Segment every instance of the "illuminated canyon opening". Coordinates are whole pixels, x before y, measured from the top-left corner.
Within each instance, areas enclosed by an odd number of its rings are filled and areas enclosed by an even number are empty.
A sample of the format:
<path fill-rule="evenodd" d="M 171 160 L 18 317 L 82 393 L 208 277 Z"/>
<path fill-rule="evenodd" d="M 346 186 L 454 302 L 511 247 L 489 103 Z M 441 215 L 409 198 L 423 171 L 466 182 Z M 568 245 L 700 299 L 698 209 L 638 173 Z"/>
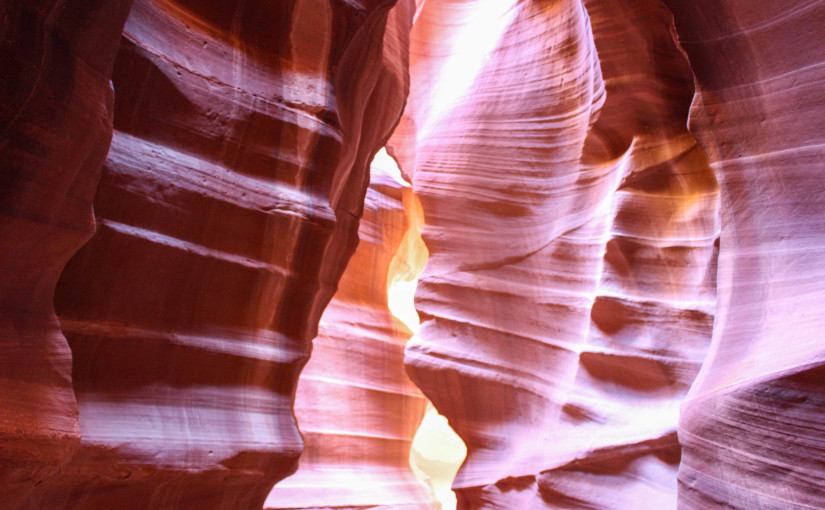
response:
<path fill-rule="evenodd" d="M 825 111 L 824 76 L 825 0 L 750 2 L 732 0 L 29 0 L 0 2 L 0 371 L 0 506 L 5 510 L 251 510 L 597 509 L 825 509 L 824 395 L 825 267 Z"/>
<path fill-rule="evenodd" d="M 451 486 L 456 473 L 466 456 L 466 446 L 450 427 L 446 419 L 428 402 L 424 416 L 412 442 L 409 461 L 415 475 L 430 487 L 442 510 L 455 510 L 457 502 Z M 387 291 L 389 308 L 393 315 L 406 325 L 413 337 L 421 325 L 415 308 L 414 297 L 420 275 L 428 259 L 428 252 L 421 236 L 424 223 L 424 214 L 419 200 L 412 191 L 404 195 L 403 203 L 409 226 L 390 265 Z M 403 178 L 396 162 L 383 149 L 378 154 L 373 164 L 387 169 L 387 173 L 403 186 L 411 186 Z"/>
<path fill-rule="evenodd" d="M 425 214 L 409 183 L 404 180 L 394 159 L 382 148 L 371 162 L 370 181 L 359 231 L 360 242 L 343 274 L 337 292 L 321 317 L 318 336 L 313 340 L 313 353 L 299 380 L 294 406 L 305 447 L 298 471 L 275 487 L 265 503 L 267 509 L 317 508 L 385 504 L 414 508 L 430 507 L 437 501 L 443 510 L 456 508 L 456 499 L 449 487 L 467 450 L 461 441 L 404 374 L 403 353 L 405 344 L 420 326 L 413 299 L 418 279 L 429 255 L 421 237 Z"/>

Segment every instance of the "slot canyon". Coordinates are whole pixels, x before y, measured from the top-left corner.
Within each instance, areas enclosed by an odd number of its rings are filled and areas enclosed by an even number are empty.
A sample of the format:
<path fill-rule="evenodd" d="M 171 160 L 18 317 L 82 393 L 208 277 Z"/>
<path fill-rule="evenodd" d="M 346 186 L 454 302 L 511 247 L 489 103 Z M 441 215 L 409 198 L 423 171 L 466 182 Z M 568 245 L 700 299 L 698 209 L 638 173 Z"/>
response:
<path fill-rule="evenodd" d="M 0 0 L 0 510 L 541 510 L 754 510 L 825 509 L 825 38 L 825 0 L 269 0 Z"/>

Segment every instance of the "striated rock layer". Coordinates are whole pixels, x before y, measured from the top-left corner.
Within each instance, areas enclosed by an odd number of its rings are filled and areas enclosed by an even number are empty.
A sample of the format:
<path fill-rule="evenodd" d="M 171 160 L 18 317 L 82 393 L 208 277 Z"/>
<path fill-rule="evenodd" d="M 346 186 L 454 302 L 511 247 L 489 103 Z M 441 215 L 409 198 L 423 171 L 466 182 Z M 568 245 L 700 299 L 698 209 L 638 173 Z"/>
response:
<path fill-rule="evenodd" d="M 22 42 L 30 40 L 36 49 L 9 48 L 8 65 L 43 62 L 42 70 L 32 70 L 18 101 L 26 108 L 15 114 L 9 159 L 20 171 L 3 172 L 17 194 L 4 201 L 4 236 L 26 240 L 3 262 L 5 274 L 19 274 L 19 280 L 4 281 L 4 340 L 13 350 L 4 350 L 0 455 L 34 464 L 10 475 L 37 488 L 7 508 L 159 509 L 260 508 L 272 484 L 294 470 L 302 444 L 292 413 L 292 396 L 320 316 L 356 243 L 371 156 L 383 145 L 399 116 L 407 93 L 406 48 L 412 9 L 408 0 L 392 18 L 388 13 L 394 2 L 138 0 L 130 13 L 114 68 L 114 138 L 97 191 L 94 184 L 110 135 L 111 101 L 108 74 L 127 4 L 80 1 L 88 10 L 3 8 L 17 17 Z M 54 284 L 65 261 L 91 232 L 89 200 L 93 192 L 97 232 L 63 270 L 53 299 L 73 357 L 70 379 L 68 351 L 50 309 Z M 56 458 L 48 479 L 36 470 L 47 455 Z"/>
<path fill-rule="evenodd" d="M 676 434 L 679 406 L 700 367 L 709 343 L 714 313 L 718 188 L 704 155 L 685 128 L 693 87 L 689 65 L 673 39 L 671 14 L 657 1 L 445 1 L 425 3 L 413 28 L 411 48 L 411 98 L 391 146 L 411 178 L 427 218 L 423 236 L 431 255 L 415 298 L 423 326 L 406 350 L 408 372 L 467 444 L 469 455 L 454 484 L 461 508 L 632 508 L 641 500 L 651 508 L 674 508 L 680 449 Z"/>
<path fill-rule="evenodd" d="M 53 308 L 54 287 L 66 262 L 93 232 L 92 198 L 112 135 L 112 94 L 110 78 L 117 45 L 132 0 L 58 2 L 54 0 L 28 0 L 24 2 L 0 1 L 0 198 L 0 396 L 0 507 L 13 508 L 25 501 L 34 487 L 56 477 L 79 445 L 77 406 L 71 385 L 71 355 Z"/>
<path fill-rule="evenodd" d="M 411 64 L 412 93 L 390 147 L 421 198 L 430 257 L 417 298 L 423 326 L 405 350 L 407 372 L 463 437 L 469 454 L 455 484 L 461 508 L 730 508 L 743 509 L 825 508 L 823 405 L 823 243 L 825 95 L 821 86 L 825 1 L 643 0 L 138 0 L 0 1 L 0 459 L 0 506 L 5 509 L 260 509 L 273 483 L 294 471 L 305 440 L 307 453 L 300 473 L 271 494 L 267 508 L 418 508 L 431 506 L 430 496 L 411 478 L 406 458 L 423 400 L 400 372 L 403 327 L 386 312 L 388 281 L 405 271 L 412 194 L 383 177 L 368 196 L 361 246 L 318 330 L 317 325 L 356 246 L 371 157 L 386 142 L 404 106 Z M 315 356 L 297 392 L 303 440 L 292 415 L 297 379 L 317 332 Z"/>
<path fill-rule="evenodd" d="M 384 508 L 398 510 L 417 510 L 434 507 L 432 493 L 414 476 L 409 463 L 411 443 L 424 412 L 425 399 L 403 373 L 403 346 L 412 333 L 389 312 L 388 288 L 394 281 L 415 277 L 427 256 L 415 249 L 415 239 L 420 243 L 420 208 L 410 188 L 402 186 L 374 163 L 359 233 L 360 242 L 342 277 L 338 290 L 321 318 L 318 335 L 313 341 L 312 357 L 301 374 L 295 401 L 295 413 L 306 446 L 296 474 L 278 484 L 268 496 L 265 509 L 283 509 Z"/>
<path fill-rule="evenodd" d="M 722 235 L 719 262 L 719 305 L 709 356 L 683 408 L 679 436 L 684 448 L 679 473 L 679 506 L 686 509 L 723 508 L 748 509 L 825 508 L 825 446 L 822 413 L 825 403 L 825 346 L 821 338 L 825 325 L 825 256 L 821 250 L 825 239 L 825 180 L 821 177 L 825 150 L 825 91 L 822 86 L 825 33 L 825 1 L 771 2 L 758 8 L 744 1 L 712 1 L 676 2 L 668 0 L 680 39 L 694 69 L 698 93 L 692 106 L 690 128 L 706 151 L 720 183 L 722 199 Z"/>

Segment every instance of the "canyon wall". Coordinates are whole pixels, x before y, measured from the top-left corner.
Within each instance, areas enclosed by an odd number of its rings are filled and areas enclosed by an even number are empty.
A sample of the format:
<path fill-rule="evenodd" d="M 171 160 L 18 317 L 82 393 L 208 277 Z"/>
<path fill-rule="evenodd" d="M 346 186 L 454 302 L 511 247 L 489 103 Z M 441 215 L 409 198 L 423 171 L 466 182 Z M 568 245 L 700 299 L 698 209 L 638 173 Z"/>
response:
<path fill-rule="evenodd" d="M 825 90 L 822 85 L 825 24 L 825 1 L 773 2 L 758 6 L 742 1 L 673 2 L 669 0 L 682 46 L 691 60 L 698 91 L 691 110 L 690 128 L 706 151 L 720 185 L 722 201 L 722 232 L 718 279 L 719 301 L 710 354 L 684 405 L 679 430 L 684 453 L 679 471 L 679 508 L 812 509 L 825 507 L 825 487 L 822 411 L 825 406 L 825 345 L 821 339 L 825 324 L 825 256 L 822 251 L 825 235 L 825 182 L 821 176 L 825 154 Z"/>
<path fill-rule="evenodd" d="M 235 0 L 0 0 L 0 507 L 22 509 L 430 508 L 433 496 L 411 476 L 406 457 L 425 401 L 400 371 L 406 330 L 387 310 L 391 281 L 422 261 L 408 243 L 423 213 L 429 258 L 416 298 L 422 326 L 403 351 L 408 375 L 463 437 L 469 453 L 454 485 L 461 508 L 824 509 L 823 374 L 825 187 L 822 178 L 825 96 L 821 85 L 825 0 L 759 4 L 742 0 Z M 367 192 L 371 157 L 390 139 L 388 146 L 416 193 L 378 171 Z M 295 471 L 304 448 L 301 470 L 270 493 L 272 485 Z"/>
<path fill-rule="evenodd" d="M 5 283 L 11 350 L 4 351 L 3 370 L 13 392 L 3 392 L 3 445 L 0 451 L 16 469 L 8 476 L 33 488 L 4 508 L 260 508 L 273 483 L 294 471 L 303 444 L 291 412 L 295 386 L 321 315 L 355 246 L 372 155 L 385 143 L 402 110 L 407 92 L 407 41 L 413 5 L 406 1 L 390 16 L 394 2 L 295 1 L 286 3 L 138 0 L 122 28 L 129 5 L 94 1 L 76 12 L 57 2 L 50 9 L 5 8 L 18 26 L 20 41 L 4 53 L 7 65 L 30 71 L 30 91 L 21 87 L 19 113 L 3 106 L 18 131 L 4 139 L 4 156 L 20 171 L 3 175 L 19 194 L 4 200 L 4 234 L 18 250 L 2 260 L 16 280 Z M 90 236 L 92 195 L 97 231 L 60 273 L 67 259 Z M 115 132 L 99 185 L 97 181 L 111 134 L 112 112 Z M 67 347 L 51 308 L 53 298 Z M 111 75 L 116 95 L 112 110 Z"/>
<path fill-rule="evenodd" d="M 266 509 L 288 509 L 383 508 L 397 510 L 421 510 L 434 507 L 432 492 L 414 476 L 409 463 L 411 442 L 424 413 L 425 399 L 403 372 L 403 347 L 412 332 L 390 313 L 388 288 L 395 283 L 416 278 L 427 257 L 420 247 L 420 208 L 409 186 L 403 186 L 384 171 L 379 161 L 372 165 L 372 175 L 359 230 L 360 242 L 343 275 L 337 292 L 321 318 L 318 336 L 313 340 L 312 357 L 301 374 L 295 401 L 295 414 L 306 445 L 298 471 L 275 487 L 266 501 Z"/>
<path fill-rule="evenodd" d="M 411 99 L 390 145 L 421 199 L 426 221 L 423 237 L 431 253 L 415 300 L 422 319 L 421 330 L 406 348 L 407 366 L 410 375 L 468 445 L 468 457 L 454 484 L 461 508 L 633 508 L 642 500 L 651 508 L 675 508 L 680 449 L 677 438 L 678 409 L 699 369 L 710 341 L 714 310 L 718 225 L 718 188 L 705 156 L 685 127 L 694 84 L 689 64 L 675 42 L 670 12 L 657 1 L 431 1 L 425 2 L 411 34 Z"/>
<path fill-rule="evenodd" d="M 79 0 L 69 6 L 58 0 L 28 0 L 24 2 L 0 1 L 0 198 L 0 392 L 0 507 L 13 508 L 25 501 L 37 486 L 58 476 L 79 445 L 78 411 L 71 380 L 71 354 L 54 312 L 53 300 L 55 285 L 66 262 L 93 232 L 92 199 L 112 135 L 112 94 L 110 79 L 118 43 L 132 0 Z"/>

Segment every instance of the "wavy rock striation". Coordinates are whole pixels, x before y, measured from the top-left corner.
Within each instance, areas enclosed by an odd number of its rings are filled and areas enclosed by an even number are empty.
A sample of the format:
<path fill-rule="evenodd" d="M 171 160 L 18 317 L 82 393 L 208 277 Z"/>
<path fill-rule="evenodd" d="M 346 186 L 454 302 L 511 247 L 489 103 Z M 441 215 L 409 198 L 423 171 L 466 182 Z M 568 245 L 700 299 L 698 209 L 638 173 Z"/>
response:
<path fill-rule="evenodd" d="M 291 411 L 295 385 L 320 317 L 353 250 L 372 156 L 384 143 L 401 112 L 407 91 L 406 48 L 412 9 L 403 1 L 396 16 L 387 15 L 394 2 L 138 0 L 130 13 L 114 68 L 114 138 L 94 200 L 97 232 L 63 270 L 53 299 L 72 354 L 72 374 L 68 376 L 68 353 L 51 311 L 52 288 L 63 263 L 90 233 L 89 200 L 95 188 L 95 168 L 105 156 L 111 119 L 108 74 L 127 3 L 80 2 L 89 12 L 67 10 L 56 3 L 52 11 L 18 8 L 20 39 L 31 20 L 33 50 L 10 47 L 10 63 L 45 62 L 29 78 L 34 92 L 15 122 L 15 145 L 7 155 L 21 170 L 10 175 L 20 200 L 3 200 L 10 222 L 3 235 L 26 239 L 3 269 L 24 275 L 10 284 L 10 295 L 33 296 L 31 306 L 12 303 L 3 308 L 35 313 L 11 318 L 13 357 L 3 357 L 3 376 L 15 391 L 3 394 L 3 408 L 26 414 L 1 417 L 2 439 L 17 427 L 33 431 L 23 446 L 34 451 L 5 453 L 17 443 L 4 441 L 0 455 L 68 458 L 81 435 L 78 452 L 49 481 L 24 469 L 14 475 L 37 486 L 20 505 L 26 508 L 191 509 L 260 507 L 273 483 L 293 471 L 302 445 Z M 44 372 L 21 372 L 28 359 L 44 364 Z M 32 439 L 43 438 L 60 444 L 41 448 Z M 17 403 L 25 398 L 44 409 Z"/>
<path fill-rule="evenodd" d="M 306 440 L 307 455 L 300 474 L 271 494 L 267 508 L 414 508 L 433 504 L 408 471 L 407 456 L 423 399 L 400 372 L 403 332 L 387 311 L 387 284 L 415 255 L 404 232 L 415 223 L 410 190 L 378 177 L 364 204 L 372 155 L 386 142 L 412 92 L 389 147 L 421 199 L 430 258 L 416 296 L 423 326 L 404 351 L 407 372 L 466 442 L 469 455 L 455 483 L 461 508 L 723 508 L 750 509 L 825 508 L 822 347 L 825 231 L 823 47 L 825 0 L 755 3 L 738 0 L 136 0 L 0 1 L 0 505 L 5 509 L 260 509 L 273 483 L 293 472 Z M 297 392 L 303 440 L 292 415 L 296 384 L 317 332 L 315 355 Z M 338 295 L 324 312 L 353 253 Z"/>
<path fill-rule="evenodd" d="M 112 135 L 112 96 L 110 77 L 120 35 L 131 4 L 130 0 L 62 2 L 51 0 L 0 3 L 0 198 L 0 360 L 0 506 L 13 509 L 24 502 L 35 487 L 56 477 L 79 445 L 80 435 L 77 423 L 77 406 L 71 385 L 71 354 L 53 310 L 54 287 L 66 262 L 91 235 L 93 229 L 92 198 Z"/>
<path fill-rule="evenodd" d="M 722 199 L 722 235 L 718 277 L 719 301 L 710 354 L 683 408 L 679 435 L 684 447 L 679 473 L 679 508 L 698 509 L 717 507 L 744 509 L 824 508 L 825 502 L 823 463 L 825 455 L 821 417 L 825 399 L 822 383 L 825 372 L 825 348 L 821 338 L 825 320 L 822 303 L 825 280 L 822 245 L 825 240 L 825 182 L 822 178 L 822 162 L 825 155 L 825 94 L 822 87 L 825 1 L 773 2 L 758 9 L 742 1 L 669 2 L 679 35 L 695 72 L 697 92 L 691 111 L 690 128 L 704 147 L 720 183 Z"/>
<path fill-rule="evenodd" d="M 389 313 L 388 288 L 396 280 L 415 275 L 425 260 L 413 247 L 420 210 L 410 188 L 402 186 L 374 163 L 359 232 L 360 243 L 341 279 L 338 291 L 322 316 L 318 335 L 313 341 L 312 356 L 300 377 L 295 403 L 296 417 L 306 445 L 297 473 L 277 485 L 267 498 L 266 509 L 292 509 L 377 508 L 416 510 L 433 507 L 431 493 L 413 474 L 409 462 L 412 439 L 424 413 L 425 399 L 403 373 L 403 346 L 412 333 Z"/>
<path fill-rule="evenodd" d="M 629 508 L 642 499 L 655 508 L 674 508 L 679 450 L 676 433 L 679 406 L 705 357 L 713 323 L 718 225 L 718 188 L 702 151 L 684 127 L 693 90 L 689 65 L 673 39 L 671 14 L 656 1 L 478 1 L 427 1 L 416 20 L 411 43 L 411 98 L 390 147 L 411 177 L 427 218 L 423 236 L 431 255 L 415 298 L 423 326 L 406 350 L 408 372 L 468 445 L 468 457 L 454 484 L 462 508 Z"/>

